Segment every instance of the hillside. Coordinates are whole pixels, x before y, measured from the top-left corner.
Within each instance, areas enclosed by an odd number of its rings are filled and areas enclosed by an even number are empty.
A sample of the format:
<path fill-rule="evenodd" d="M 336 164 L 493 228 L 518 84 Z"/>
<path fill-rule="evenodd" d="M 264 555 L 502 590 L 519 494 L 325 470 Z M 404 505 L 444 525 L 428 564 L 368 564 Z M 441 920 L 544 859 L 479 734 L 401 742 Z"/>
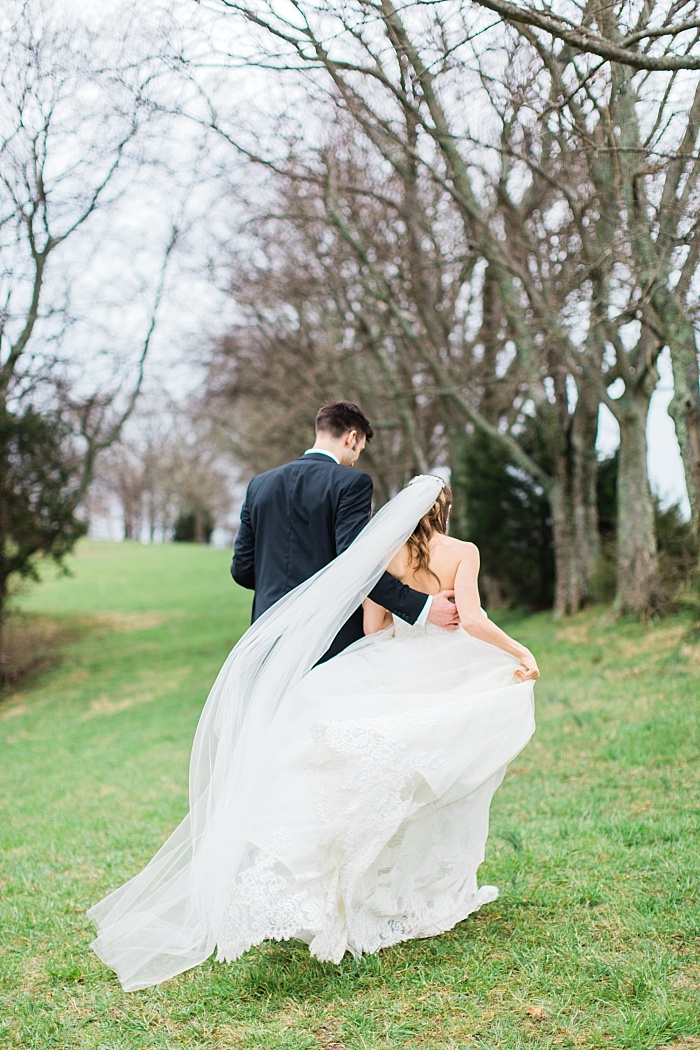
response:
<path fill-rule="evenodd" d="M 201 707 L 224 657 L 247 624 L 251 597 L 231 584 L 228 552 L 187 545 L 153 546 L 83 542 L 67 579 L 51 576 L 21 599 L 27 623 L 52 624 L 63 640 L 61 663 L 8 692 L 0 702 L 0 916 L 5 939 L 0 980 L 0 1048 L 153 1050 L 324 1050 L 502 1050 L 613 1047 L 617 1050 L 700 1047 L 700 646 L 692 642 L 687 620 L 673 619 L 646 627 L 628 621 L 613 625 L 598 608 L 560 626 L 546 614 L 500 622 L 535 651 L 544 675 L 536 690 L 538 730 L 532 742 L 512 766 L 493 803 L 490 841 L 480 880 L 500 886 L 501 898 L 442 937 L 403 945 L 338 967 L 311 960 L 304 945 L 268 943 L 230 966 L 211 962 L 155 989 L 127 995 L 87 948 L 92 935 L 85 909 L 144 865 L 186 810 L 188 749 Z"/>

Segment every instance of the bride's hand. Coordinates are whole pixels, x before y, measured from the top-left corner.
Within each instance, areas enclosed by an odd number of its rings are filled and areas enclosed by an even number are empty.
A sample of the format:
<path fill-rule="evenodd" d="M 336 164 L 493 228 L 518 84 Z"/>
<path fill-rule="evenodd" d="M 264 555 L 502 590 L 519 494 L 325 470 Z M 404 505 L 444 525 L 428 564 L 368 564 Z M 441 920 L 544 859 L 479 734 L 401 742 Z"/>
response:
<path fill-rule="evenodd" d="M 520 681 L 535 680 L 540 677 L 540 672 L 536 660 L 531 652 L 527 651 L 520 657 L 520 665 L 513 675 Z"/>

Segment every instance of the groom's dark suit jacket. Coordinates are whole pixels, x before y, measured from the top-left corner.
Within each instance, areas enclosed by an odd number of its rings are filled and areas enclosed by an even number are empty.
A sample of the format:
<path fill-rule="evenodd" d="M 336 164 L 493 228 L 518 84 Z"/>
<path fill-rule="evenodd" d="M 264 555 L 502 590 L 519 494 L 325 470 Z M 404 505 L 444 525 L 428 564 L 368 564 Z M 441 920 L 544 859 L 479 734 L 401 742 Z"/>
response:
<path fill-rule="evenodd" d="M 241 512 L 240 528 L 236 539 L 231 573 L 236 582 L 255 591 L 252 616 L 253 622 L 284 595 L 310 577 L 348 547 L 367 522 L 371 513 L 372 479 L 368 474 L 340 465 L 323 453 L 307 453 L 297 460 L 261 474 L 251 480 Z M 411 624 L 416 621 L 425 605 L 426 596 L 407 587 L 385 572 L 371 593 L 372 599 Z M 322 659 L 329 659 L 363 636 L 363 620 L 361 606 L 346 621 Z"/>

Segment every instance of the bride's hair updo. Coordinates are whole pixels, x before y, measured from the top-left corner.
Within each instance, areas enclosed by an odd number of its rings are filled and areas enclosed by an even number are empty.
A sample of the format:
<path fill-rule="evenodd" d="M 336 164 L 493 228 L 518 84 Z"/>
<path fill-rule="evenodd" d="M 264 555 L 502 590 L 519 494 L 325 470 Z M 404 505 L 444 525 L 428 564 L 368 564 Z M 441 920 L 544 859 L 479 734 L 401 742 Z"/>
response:
<path fill-rule="evenodd" d="M 417 524 L 412 534 L 407 541 L 409 561 L 414 571 L 422 570 L 433 576 L 440 583 L 439 579 L 429 567 L 429 542 L 434 533 L 446 534 L 449 515 L 452 504 L 452 494 L 450 486 L 446 482 L 433 505 Z"/>

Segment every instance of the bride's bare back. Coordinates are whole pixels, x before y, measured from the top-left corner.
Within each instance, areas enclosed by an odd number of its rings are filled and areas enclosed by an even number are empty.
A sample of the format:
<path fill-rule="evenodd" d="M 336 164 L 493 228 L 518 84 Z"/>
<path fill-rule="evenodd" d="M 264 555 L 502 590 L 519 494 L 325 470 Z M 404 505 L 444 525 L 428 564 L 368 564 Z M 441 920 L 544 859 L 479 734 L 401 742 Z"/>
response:
<path fill-rule="evenodd" d="M 503 631 L 482 613 L 478 587 L 478 576 L 480 561 L 478 548 L 472 543 L 461 541 L 435 531 L 429 542 L 429 571 L 418 569 L 412 564 L 409 548 L 406 544 L 399 550 L 387 568 L 392 575 L 408 586 L 427 595 L 435 595 L 443 591 L 453 591 L 462 629 L 471 635 L 492 644 L 516 657 L 521 663 L 514 675 L 521 680 L 539 678 L 539 670 L 531 652 Z M 391 613 L 367 598 L 364 611 L 364 634 L 376 633 L 392 623 Z"/>
<path fill-rule="evenodd" d="M 474 581 L 476 585 L 476 572 L 478 572 L 478 550 L 474 544 L 458 540 L 435 532 L 429 543 L 429 572 L 414 568 L 411 563 L 408 546 L 404 545 L 397 553 L 387 569 L 391 574 L 414 589 L 430 595 L 434 595 L 445 589 L 454 590 L 458 571 L 463 562 L 471 560 L 475 571 Z"/>

